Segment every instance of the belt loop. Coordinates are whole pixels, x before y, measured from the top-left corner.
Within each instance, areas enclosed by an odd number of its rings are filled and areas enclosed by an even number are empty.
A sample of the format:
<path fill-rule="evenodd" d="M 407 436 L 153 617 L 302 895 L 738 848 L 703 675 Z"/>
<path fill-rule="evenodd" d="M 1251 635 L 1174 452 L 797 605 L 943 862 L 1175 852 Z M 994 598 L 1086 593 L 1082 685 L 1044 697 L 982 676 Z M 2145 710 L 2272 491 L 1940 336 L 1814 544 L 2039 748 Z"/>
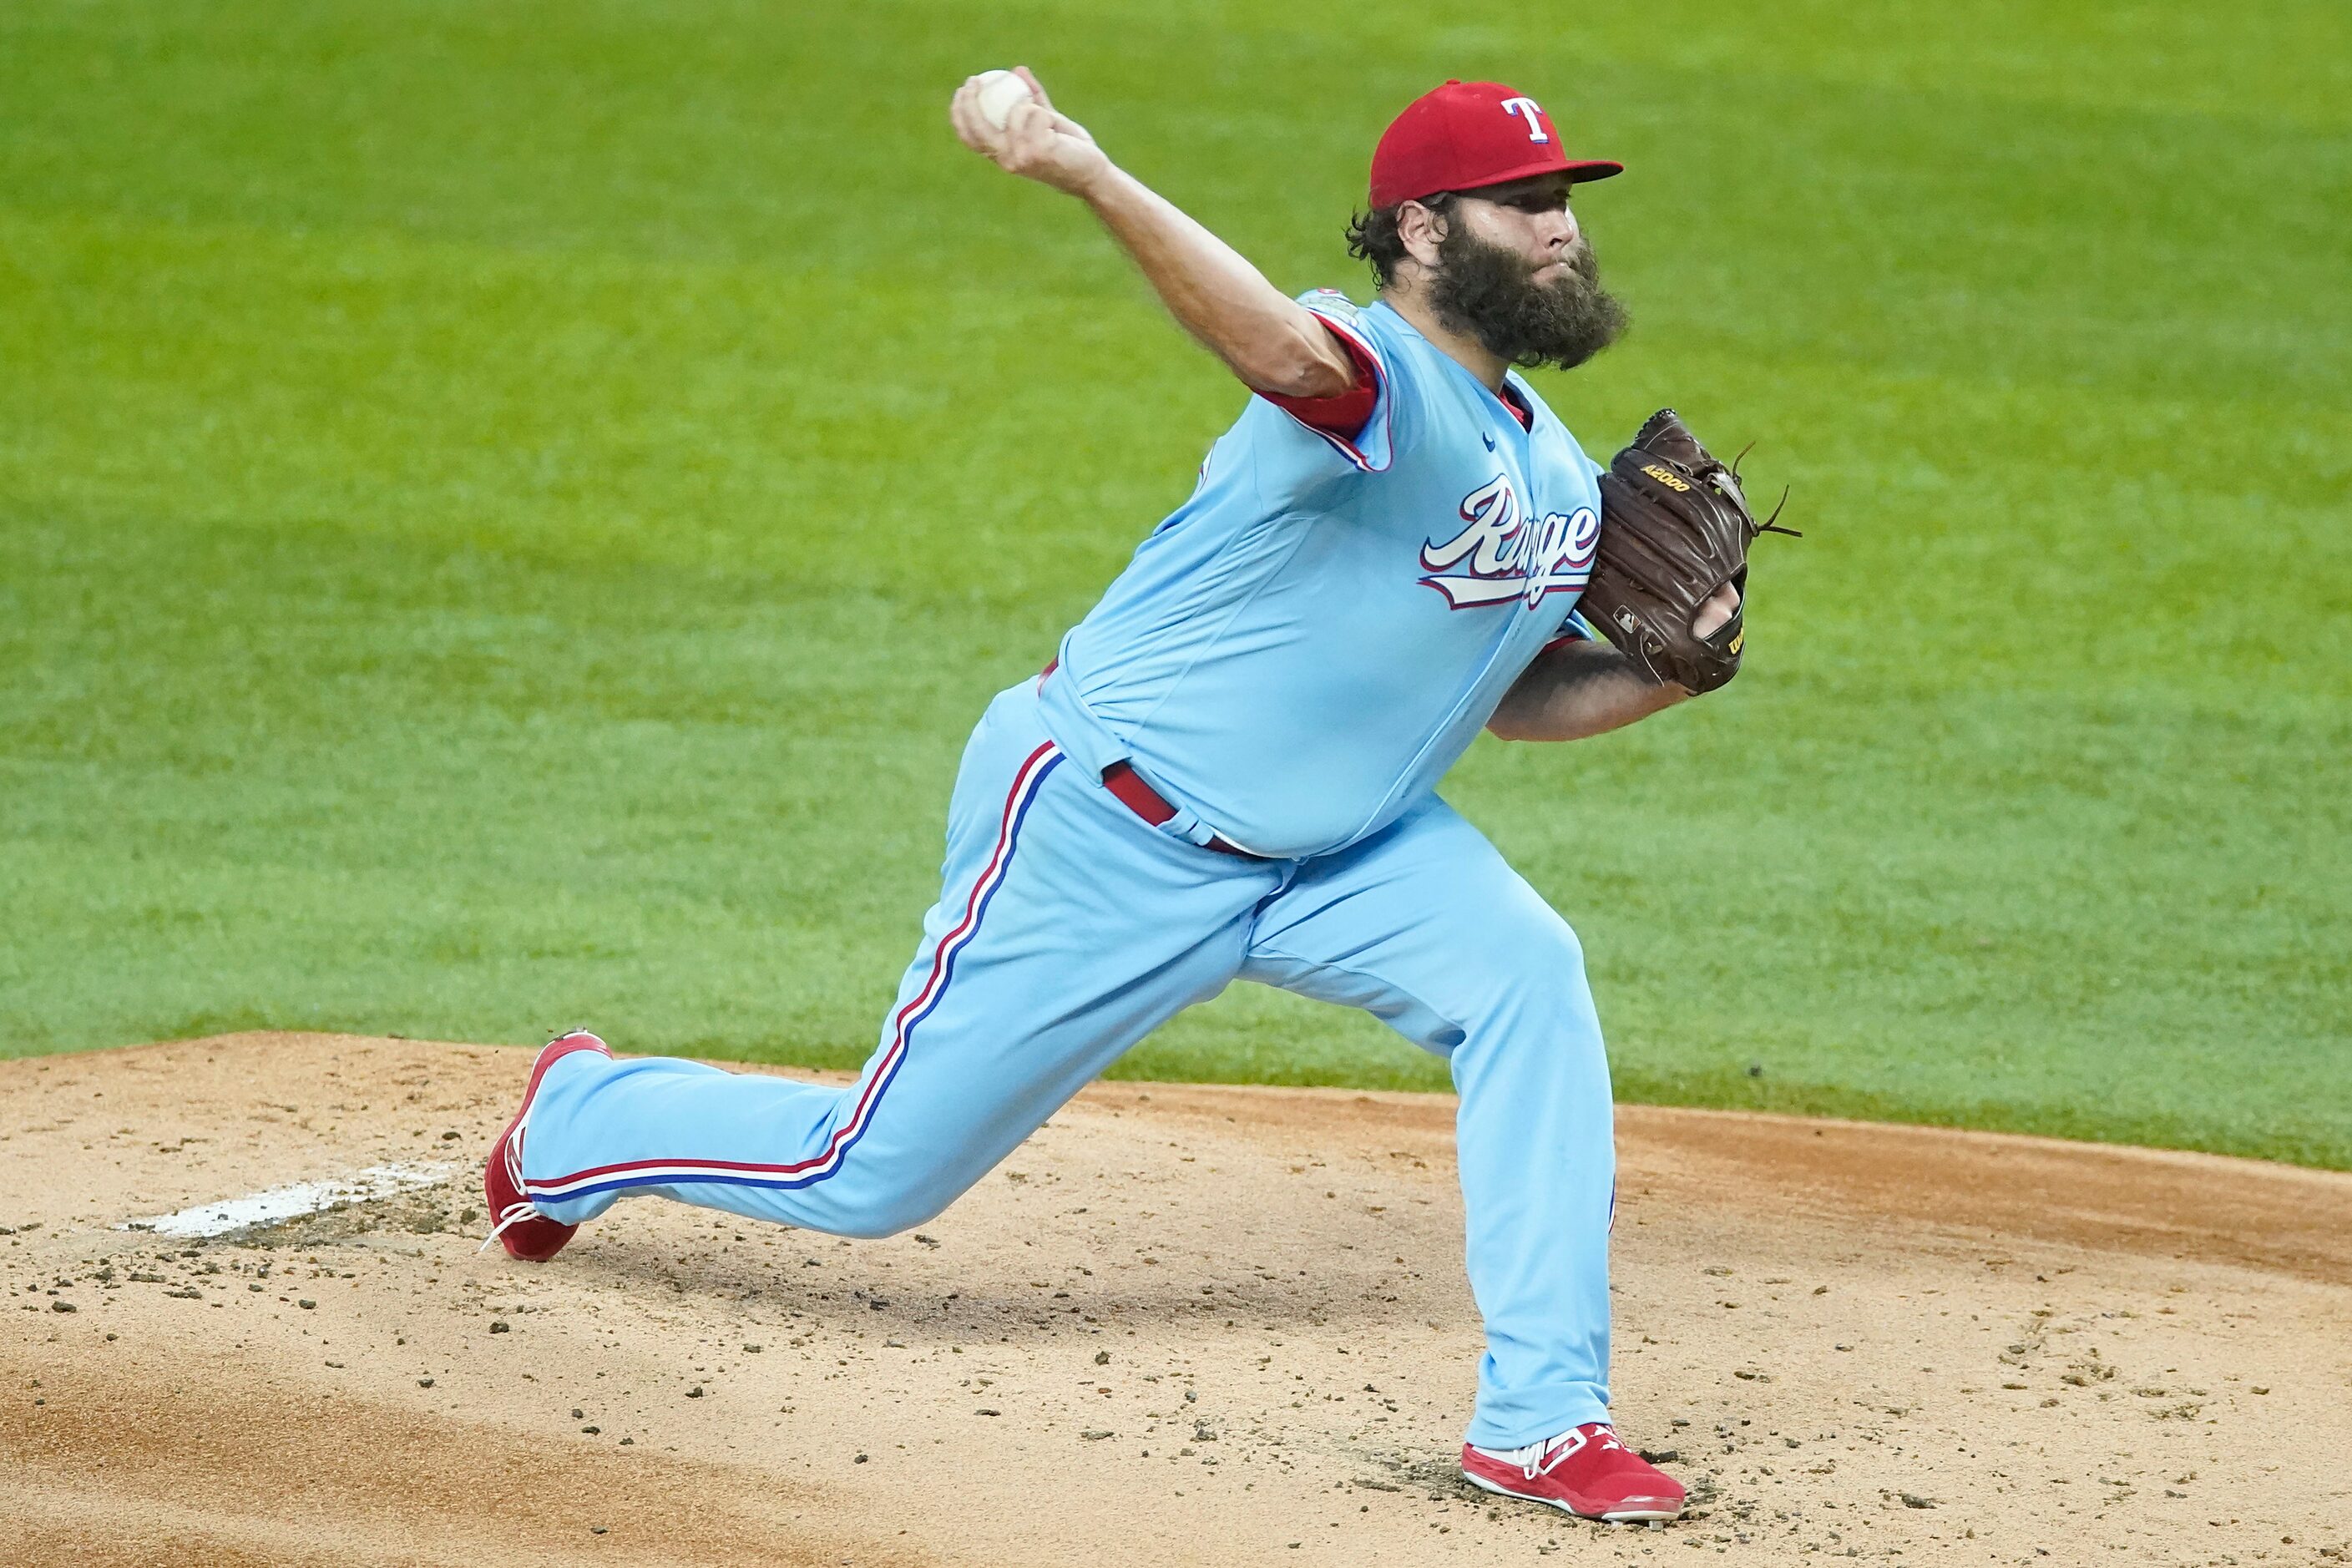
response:
<path fill-rule="evenodd" d="M 1196 816 L 1179 806 L 1175 816 L 1160 825 L 1161 830 L 1184 839 L 1199 847 L 1207 847 L 1219 837 Z"/>

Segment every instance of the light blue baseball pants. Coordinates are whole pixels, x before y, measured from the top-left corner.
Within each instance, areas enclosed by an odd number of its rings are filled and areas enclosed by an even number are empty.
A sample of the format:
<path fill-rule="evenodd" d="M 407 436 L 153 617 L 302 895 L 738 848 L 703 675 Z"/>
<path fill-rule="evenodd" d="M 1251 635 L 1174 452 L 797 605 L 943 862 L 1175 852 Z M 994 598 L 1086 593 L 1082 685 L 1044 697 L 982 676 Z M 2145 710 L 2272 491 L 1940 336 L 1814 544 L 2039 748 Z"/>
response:
<path fill-rule="evenodd" d="M 846 1090 L 666 1059 L 614 1061 L 589 1052 L 563 1058 L 544 1079 L 523 1139 L 524 1187 L 540 1213 L 566 1223 L 600 1215 L 620 1196 L 649 1194 L 837 1236 L 884 1237 L 926 1221 L 980 1179 L 1081 1088 L 1155 1026 L 1241 977 L 1370 1011 L 1420 1047 L 1447 1058 L 1459 1096 L 1457 1135 L 1469 1277 L 1487 1334 L 1469 1442 L 1518 1447 L 1606 1415 L 1610 1310 L 1606 1264 L 1614 1178 L 1611 1089 L 1577 937 L 1474 827 L 1434 796 L 1360 845 L 1303 861 L 1253 861 L 1204 849 L 1145 824 L 1063 753 L 1040 726 L 1031 683 L 996 698 L 970 741 L 951 800 L 943 889 L 861 1080 Z"/>

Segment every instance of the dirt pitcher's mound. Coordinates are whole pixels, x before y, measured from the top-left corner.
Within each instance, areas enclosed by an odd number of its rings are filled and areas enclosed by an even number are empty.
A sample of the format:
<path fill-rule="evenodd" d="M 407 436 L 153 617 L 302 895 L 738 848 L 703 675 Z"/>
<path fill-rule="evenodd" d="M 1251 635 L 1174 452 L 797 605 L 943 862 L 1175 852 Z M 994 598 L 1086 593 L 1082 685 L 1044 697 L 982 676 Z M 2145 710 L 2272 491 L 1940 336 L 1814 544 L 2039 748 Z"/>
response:
<path fill-rule="evenodd" d="M 0 1558 L 11 1563 L 527 1564 L 1482 1563 L 1559 1553 L 1622 1563 L 1898 1556 L 1903 1563 L 2347 1563 L 2352 1542 L 2352 1178 L 2220 1159 L 1787 1119 L 1632 1109 L 1622 1112 L 1616 1387 L 1620 1430 L 1694 1484 L 1694 1517 L 1664 1530 L 1606 1529 L 1467 1490 L 1453 1464 L 1472 1388 L 1477 1322 L 1462 1278 L 1449 1101 L 1440 1097 L 1118 1085 L 1094 1089 L 920 1235 L 856 1245 L 654 1202 L 624 1205 L 546 1267 L 484 1254 L 475 1163 L 518 1094 L 529 1057 L 516 1050 L 310 1036 L 247 1036 L 0 1066 Z M 382 1196 L 206 1237 L 115 1226 L 272 1189 L 369 1173 Z"/>

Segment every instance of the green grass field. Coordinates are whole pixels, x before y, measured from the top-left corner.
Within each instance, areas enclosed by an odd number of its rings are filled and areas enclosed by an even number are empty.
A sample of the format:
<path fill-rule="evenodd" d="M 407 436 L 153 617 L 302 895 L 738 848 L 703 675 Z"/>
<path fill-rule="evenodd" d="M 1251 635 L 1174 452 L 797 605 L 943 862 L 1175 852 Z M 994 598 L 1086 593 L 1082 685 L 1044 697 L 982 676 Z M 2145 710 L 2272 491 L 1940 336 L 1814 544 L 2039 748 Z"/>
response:
<path fill-rule="evenodd" d="M 520 1041 L 587 1022 L 625 1047 L 844 1067 L 863 1058 L 934 886 L 946 787 L 986 695 L 1035 668 L 1190 479 L 1242 395 L 1173 331 L 1085 213 L 965 153 L 944 129 L 944 99 L 969 71 L 1025 60 L 1117 157 L 1234 241 L 1284 287 L 1369 286 L 1339 241 L 1373 139 L 1397 106 L 1446 75 L 1501 77 L 1543 99 L 1580 146 L 1633 165 L 1578 208 L 1637 325 L 1626 346 L 1543 390 L 1596 450 L 1669 400 L 1778 489 L 1810 538 L 1763 552 L 1747 676 L 1723 695 L 1593 743 L 1474 749 L 1447 787 L 1584 934 L 1625 1098 L 1883 1116 L 2352 1163 L 2352 13 L 2336 2 L 1539 7 L 1462 22 L 1425 5 L 541 3 L 25 0 L 0 21 L 0 1055 L 270 1026 Z M 1365 1020 L 1242 986 L 1128 1058 L 1132 1075 L 1437 1088 L 1443 1070 Z"/>

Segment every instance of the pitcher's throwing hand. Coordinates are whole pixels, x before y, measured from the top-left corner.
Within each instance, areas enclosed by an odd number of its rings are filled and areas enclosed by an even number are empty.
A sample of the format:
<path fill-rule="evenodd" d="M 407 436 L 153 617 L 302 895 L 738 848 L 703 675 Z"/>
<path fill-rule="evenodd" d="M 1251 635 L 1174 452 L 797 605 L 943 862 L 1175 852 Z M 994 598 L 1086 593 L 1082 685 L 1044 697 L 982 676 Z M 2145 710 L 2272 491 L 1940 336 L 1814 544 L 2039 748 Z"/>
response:
<path fill-rule="evenodd" d="M 982 107 L 983 78 L 969 78 L 950 100 L 950 120 L 964 145 L 992 159 L 1002 168 L 1072 195 L 1081 195 L 1111 166 L 1086 129 L 1055 110 L 1042 85 L 1025 66 L 1013 71 L 1028 86 L 1031 97 L 1013 105 L 1002 128 L 992 124 Z"/>

